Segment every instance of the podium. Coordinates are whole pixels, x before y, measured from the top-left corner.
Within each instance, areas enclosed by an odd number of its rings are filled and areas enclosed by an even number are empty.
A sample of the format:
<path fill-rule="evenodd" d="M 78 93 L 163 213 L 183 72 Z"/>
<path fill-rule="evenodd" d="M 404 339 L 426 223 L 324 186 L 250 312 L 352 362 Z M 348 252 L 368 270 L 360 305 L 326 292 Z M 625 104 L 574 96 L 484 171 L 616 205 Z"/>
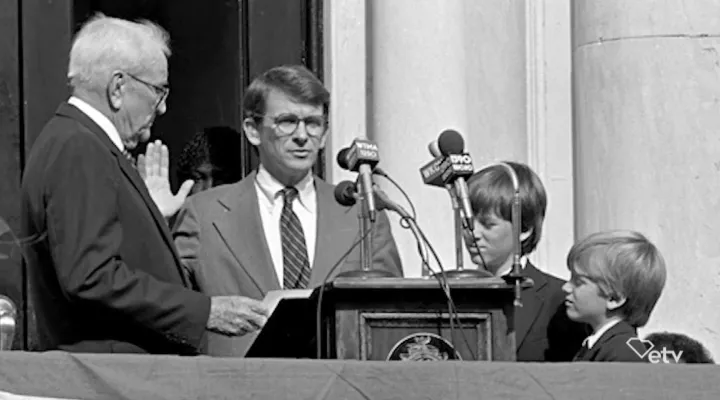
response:
<path fill-rule="evenodd" d="M 317 317 L 317 305 L 320 288 L 316 288 L 310 297 L 281 300 L 247 352 L 246 357 L 318 358 L 317 342 L 321 342 L 320 357 L 327 359 L 428 361 L 457 360 L 515 361 L 516 350 L 514 326 L 514 289 L 501 278 L 449 279 L 450 292 L 456 311 L 450 312 L 447 298 L 438 281 L 431 278 L 373 278 L 365 279 L 337 278 L 325 286 L 319 323 Z M 527 279 L 522 287 L 529 287 L 533 283 Z"/>

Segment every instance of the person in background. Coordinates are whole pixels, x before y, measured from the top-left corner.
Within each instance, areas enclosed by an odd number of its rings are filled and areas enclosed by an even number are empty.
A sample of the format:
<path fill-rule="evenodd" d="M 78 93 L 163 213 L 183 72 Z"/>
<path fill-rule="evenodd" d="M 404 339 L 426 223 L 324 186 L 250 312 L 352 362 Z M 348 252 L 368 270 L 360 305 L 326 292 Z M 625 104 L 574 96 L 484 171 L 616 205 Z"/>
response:
<path fill-rule="evenodd" d="M 672 355 L 662 358 L 662 361 L 668 363 L 691 363 L 714 364 L 714 361 L 709 351 L 698 341 L 680 333 L 660 332 L 647 335 L 644 339 L 653 345 L 653 350 L 666 351 L 666 355 L 669 351 Z"/>
<path fill-rule="evenodd" d="M 231 127 L 221 126 L 206 128 L 202 131 L 195 134 L 191 140 L 184 146 L 179 158 L 177 173 L 180 182 L 191 180 L 195 182 L 190 192 L 191 195 L 216 186 L 235 183 L 242 179 L 242 164 L 238 156 L 241 146 L 242 135 Z"/>

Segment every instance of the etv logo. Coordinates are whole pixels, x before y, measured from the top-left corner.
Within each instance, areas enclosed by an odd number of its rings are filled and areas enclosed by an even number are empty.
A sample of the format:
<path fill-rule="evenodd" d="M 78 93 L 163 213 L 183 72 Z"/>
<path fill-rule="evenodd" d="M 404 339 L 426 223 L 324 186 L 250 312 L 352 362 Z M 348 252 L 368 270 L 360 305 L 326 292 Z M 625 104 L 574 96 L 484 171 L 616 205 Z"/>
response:
<path fill-rule="evenodd" d="M 682 350 L 677 353 L 675 351 L 664 348 L 661 350 L 653 350 L 655 346 L 651 341 L 634 337 L 627 340 L 626 343 L 630 349 L 642 359 L 646 357 L 649 362 L 654 364 L 661 363 L 670 363 L 668 356 L 670 356 L 675 363 L 679 363 L 681 357 L 683 352 Z"/>

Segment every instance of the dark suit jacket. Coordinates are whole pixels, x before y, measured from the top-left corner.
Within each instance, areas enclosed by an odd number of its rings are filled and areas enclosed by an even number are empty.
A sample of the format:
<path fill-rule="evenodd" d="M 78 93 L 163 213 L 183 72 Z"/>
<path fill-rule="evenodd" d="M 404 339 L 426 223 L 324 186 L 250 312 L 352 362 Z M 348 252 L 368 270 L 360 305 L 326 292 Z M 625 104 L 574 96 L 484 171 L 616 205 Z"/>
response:
<path fill-rule="evenodd" d="M 46 125 L 32 148 L 24 173 L 22 188 L 22 232 L 27 237 L 48 232 L 45 239 L 27 249 L 29 275 L 37 320 L 40 349 L 88 352 L 196 353 L 204 338 L 210 305 L 209 297 L 189 289 L 168 228 L 139 175 L 101 128 L 73 105 L 61 104 L 55 115 Z"/>
<path fill-rule="evenodd" d="M 209 295 L 240 295 L 262 300 L 268 291 L 282 289 L 274 268 L 261 220 L 255 183 L 255 172 L 238 183 L 220 186 L 191 196 L 181 210 L 173 232 L 175 243 L 189 275 L 201 291 Z M 359 225 L 356 207 L 341 206 L 334 199 L 334 186 L 316 178 L 315 185 L 317 196 L 317 237 L 309 288 L 321 285 L 333 266 L 359 237 Z M 386 213 L 380 212 L 375 225 L 373 245 L 373 267 L 390 271 L 394 276 L 402 276 L 402 267 Z M 209 351 L 211 355 L 243 356 L 247 348 L 249 338 L 232 339 L 211 334 L 209 338 Z M 341 272 L 360 268 L 359 245 L 335 271 L 330 278 Z"/>
<path fill-rule="evenodd" d="M 586 362 L 604 361 L 607 362 L 647 362 L 648 360 L 641 357 L 647 350 L 642 341 L 636 340 L 630 343 L 637 350 L 633 350 L 627 342 L 632 338 L 637 338 L 637 330 L 624 321 L 621 321 L 603 333 L 594 345 L 588 350 L 579 352 L 573 361 Z"/>
<path fill-rule="evenodd" d="M 522 291 L 522 299 L 523 307 L 515 309 L 515 326 L 517 349 L 517 361 L 524 362 L 570 362 L 581 346 L 583 341 L 591 332 L 587 325 L 574 322 L 567 317 L 566 310 L 564 303 L 565 295 L 562 290 L 563 280 L 543 272 L 529 262 L 523 271 L 524 275 L 532 279 L 534 283 L 533 287 Z"/>

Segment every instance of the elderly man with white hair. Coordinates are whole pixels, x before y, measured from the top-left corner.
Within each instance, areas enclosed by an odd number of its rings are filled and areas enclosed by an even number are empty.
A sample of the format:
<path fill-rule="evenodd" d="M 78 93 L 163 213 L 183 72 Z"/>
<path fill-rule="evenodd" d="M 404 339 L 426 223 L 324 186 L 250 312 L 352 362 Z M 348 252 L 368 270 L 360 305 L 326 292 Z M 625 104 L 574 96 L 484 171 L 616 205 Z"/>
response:
<path fill-rule="evenodd" d="M 28 249 L 28 268 L 38 329 L 39 350 L 60 350 L 82 352 L 197 354 L 203 351 L 207 330 L 235 337 L 257 329 L 265 323 L 266 311 L 261 302 L 238 296 L 210 297 L 192 290 L 192 283 L 184 273 L 166 223 L 142 179 L 125 155 L 140 142 L 147 141 L 155 118 L 165 112 L 168 93 L 168 38 L 165 31 L 150 22 L 136 23 L 98 15 L 86 23 L 78 33 L 71 49 L 68 76 L 74 93 L 48 122 L 32 147 L 24 173 L 22 187 L 22 235 L 29 237 L 47 232 L 45 239 Z"/>

